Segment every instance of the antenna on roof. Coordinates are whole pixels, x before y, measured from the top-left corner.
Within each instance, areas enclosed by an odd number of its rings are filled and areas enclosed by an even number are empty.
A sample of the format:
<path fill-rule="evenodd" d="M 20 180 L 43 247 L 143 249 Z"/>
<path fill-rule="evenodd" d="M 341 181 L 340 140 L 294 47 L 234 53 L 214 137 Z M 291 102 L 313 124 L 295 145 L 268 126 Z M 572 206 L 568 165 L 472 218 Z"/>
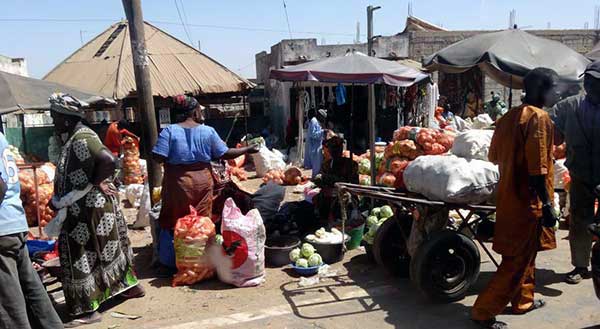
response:
<path fill-rule="evenodd" d="M 357 21 L 356 26 L 356 36 L 354 42 L 355 44 L 359 44 L 360 42 L 360 23 L 361 22 Z"/>
<path fill-rule="evenodd" d="M 599 28 L 600 30 L 600 6 L 596 6 L 595 8 L 594 25 L 594 29 L 598 30 Z"/>
<path fill-rule="evenodd" d="M 409 17 L 413 17 L 413 5 L 412 1 L 409 1 L 408 4 L 408 15 Z"/>
<path fill-rule="evenodd" d="M 589 22 L 585 22 L 584 24 L 584 28 L 585 30 L 589 29 Z"/>

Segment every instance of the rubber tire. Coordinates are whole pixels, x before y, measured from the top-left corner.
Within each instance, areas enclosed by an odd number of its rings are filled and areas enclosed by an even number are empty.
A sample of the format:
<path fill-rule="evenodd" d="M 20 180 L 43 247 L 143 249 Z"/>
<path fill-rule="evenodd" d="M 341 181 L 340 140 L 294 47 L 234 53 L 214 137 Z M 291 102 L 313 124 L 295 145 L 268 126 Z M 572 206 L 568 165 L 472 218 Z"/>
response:
<path fill-rule="evenodd" d="M 480 255 L 479 250 L 473 241 L 464 235 L 455 231 L 448 230 L 444 230 L 433 234 L 419 248 L 412 259 L 410 266 L 410 276 L 412 281 L 424 295 L 434 301 L 447 303 L 463 299 L 470 288 L 477 280 L 480 272 Z M 434 275 L 435 273 L 432 261 L 437 255 L 441 255 L 437 259 L 452 260 L 458 261 L 461 269 L 458 277 L 459 281 L 452 287 L 445 288 L 437 284 Z M 453 258 L 449 255 L 457 256 Z M 440 254 L 440 252 L 448 254 Z"/>
<path fill-rule="evenodd" d="M 407 235 L 410 231 L 412 220 L 412 216 L 399 214 L 400 218 L 394 217 L 385 221 L 378 230 L 374 241 L 372 250 L 376 263 L 392 275 L 405 278 L 409 278 L 410 264 L 410 255 L 408 254 L 407 243 L 402 234 L 401 228 Z M 402 228 L 399 225 L 404 224 Z"/>

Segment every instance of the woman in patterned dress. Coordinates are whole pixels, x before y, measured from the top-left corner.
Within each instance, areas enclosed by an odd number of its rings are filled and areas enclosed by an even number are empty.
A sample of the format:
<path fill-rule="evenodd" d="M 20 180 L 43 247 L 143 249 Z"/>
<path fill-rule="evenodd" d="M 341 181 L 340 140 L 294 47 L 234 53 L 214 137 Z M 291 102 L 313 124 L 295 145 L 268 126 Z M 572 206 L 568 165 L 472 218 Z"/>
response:
<path fill-rule="evenodd" d="M 67 140 L 62 150 L 56 172 L 53 206 L 58 207 L 62 206 L 66 214 L 58 239 L 60 261 L 63 273 L 62 284 L 68 311 L 74 320 L 64 325 L 69 328 L 101 321 L 101 316 L 97 311 L 101 304 L 112 297 L 119 295 L 125 298 L 135 298 L 144 296 L 144 289 L 139 285 L 133 269 L 132 254 L 128 237 L 126 223 L 116 198 L 117 192 L 115 188 L 108 180 L 114 174 L 115 160 L 96 134 L 84 124 L 80 101 L 68 95 L 55 94 L 50 97 L 52 115 L 55 129 L 58 135 L 68 134 Z M 66 198 L 72 201 L 65 204 Z"/>

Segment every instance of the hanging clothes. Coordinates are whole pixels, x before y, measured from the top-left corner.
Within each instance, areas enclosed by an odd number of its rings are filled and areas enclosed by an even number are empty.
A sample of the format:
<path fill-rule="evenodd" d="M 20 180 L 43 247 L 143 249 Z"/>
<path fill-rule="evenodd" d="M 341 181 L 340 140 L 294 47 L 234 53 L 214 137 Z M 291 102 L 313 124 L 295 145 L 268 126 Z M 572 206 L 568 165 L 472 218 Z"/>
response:
<path fill-rule="evenodd" d="M 338 106 L 344 105 L 346 102 L 346 91 L 345 86 L 341 85 L 343 84 L 338 84 L 336 88 L 336 101 Z"/>
<path fill-rule="evenodd" d="M 332 86 L 329 86 L 328 89 L 328 96 L 327 101 L 329 104 L 333 104 L 336 100 L 334 91 Z"/>

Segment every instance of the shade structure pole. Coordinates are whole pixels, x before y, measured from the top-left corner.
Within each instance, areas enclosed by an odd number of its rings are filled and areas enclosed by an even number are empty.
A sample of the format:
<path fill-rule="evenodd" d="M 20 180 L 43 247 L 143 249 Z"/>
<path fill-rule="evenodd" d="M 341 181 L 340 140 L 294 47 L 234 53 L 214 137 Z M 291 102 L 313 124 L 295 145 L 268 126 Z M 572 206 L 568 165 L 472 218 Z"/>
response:
<path fill-rule="evenodd" d="M 371 185 L 376 186 L 376 172 L 377 168 L 375 168 L 375 88 L 373 84 L 369 84 L 368 89 L 368 114 L 369 134 L 371 173 Z M 367 40 L 368 56 L 373 56 L 373 12 L 381 7 L 367 6 Z"/>
<path fill-rule="evenodd" d="M 151 191 L 156 187 L 161 186 L 161 170 L 159 164 L 150 156 L 152 148 L 156 143 L 158 135 L 155 110 L 151 85 L 148 53 L 146 47 L 143 16 L 142 15 L 141 0 L 122 0 L 124 9 L 128 22 L 136 87 L 136 97 L 141 114 L 143 135 L 142 141 L 147 159 L 148 167 L 148 180 Z"/>
<path fill-rule="evenodd" d="M 514 76 L 510 75 L 509 99 L 509 104 L 508 108 L 510 109 L 512 108 L 513 98 L 513 77 Z"/>
<path fill-rule="evenodd" d="M 354 107 L 355 99 L 354 88 L 354 84 L 352 84 L 351 86 L 351 90 L 350 111 L 350 117 L 349 136 L 349 140 L 350 158 L 353 159 L 354 143 L 354 132 L 353 128 L 354 124 Z"/>
<path fill-rule="evenodd" d="M 297 152 L 298 156 L 299 166 L 303 166 L 304 162 L 304 156 L 306 156 L 304 153 L 304 107 L 303 109 L 304 103 L 303 99 L 304 97 L 304 91 L 297 86 L 297 113 L 296 113 L 298 121 L 298 133 Z"/>
<path fill-rule="evenodd" d="M 370 152 L 371 172 L 371 185 L 374 186 L 376 185 L 376 175 L 377 169 L 375 165 L 375 103 L 375 86 L 372 84 L 368 86 L 368 113 L 369 135 Z"/>

